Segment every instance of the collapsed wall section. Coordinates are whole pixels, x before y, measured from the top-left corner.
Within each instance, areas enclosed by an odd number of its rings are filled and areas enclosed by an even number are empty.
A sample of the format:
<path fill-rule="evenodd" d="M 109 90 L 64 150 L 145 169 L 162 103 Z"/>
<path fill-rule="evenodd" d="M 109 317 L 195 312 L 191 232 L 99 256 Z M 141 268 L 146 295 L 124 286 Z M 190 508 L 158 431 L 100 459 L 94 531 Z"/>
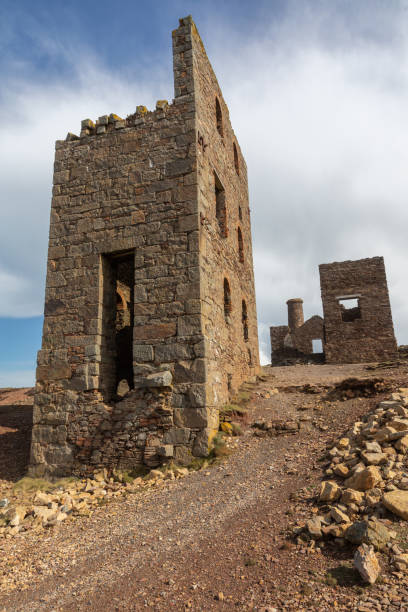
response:
<path fill-rule="evenodd" d="M 353 261 L 337 262 L 330 264 L 323 264 L 319 266 L 324 317 L 325 331 L 324 350 L 327 363 L 354 363 L 378 361 L 397 358 L 397 346 L 394 333 L 390 303 L 383 256 Z"/>

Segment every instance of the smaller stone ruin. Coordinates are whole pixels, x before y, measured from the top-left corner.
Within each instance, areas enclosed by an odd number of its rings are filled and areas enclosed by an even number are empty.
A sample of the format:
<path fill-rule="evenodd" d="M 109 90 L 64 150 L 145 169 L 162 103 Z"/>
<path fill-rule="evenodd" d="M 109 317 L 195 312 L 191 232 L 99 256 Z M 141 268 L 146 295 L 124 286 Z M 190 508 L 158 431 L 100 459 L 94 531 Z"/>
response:
<path fill-rule="evenodd" d="M 270 333 L 272 354 L 271 355 L 272 365 L 288 365 L 296 363 L 318 363 L 323 361 L 323 318 L 316 314 L 304 322 L 303 305 L 303 301 L 300 297 L 287 300 L 288 314 L 288 325 L 276 326 L 270 327 Z"/>
<path fill-rule="evenodd" d="M 289 365 L 296 363 L 324 362 L 333 364 L 350 363 L 370 363 L 397 359 L 405 355 L 402 349 L 399 354 L 395 337 L 383 256 L 352 261 L 338 262 L 319 265 L 321 291 L 324 319 L 319 316 L 313 316 L 304 323 L 303 308 L 303 299 L 297 298 L 288 300 L 288 326 L 271 326 L 270 332 L 272 355 L 272 365 Z M 317 340 L 321 344 L 323 348 L 317 347 Z"/>

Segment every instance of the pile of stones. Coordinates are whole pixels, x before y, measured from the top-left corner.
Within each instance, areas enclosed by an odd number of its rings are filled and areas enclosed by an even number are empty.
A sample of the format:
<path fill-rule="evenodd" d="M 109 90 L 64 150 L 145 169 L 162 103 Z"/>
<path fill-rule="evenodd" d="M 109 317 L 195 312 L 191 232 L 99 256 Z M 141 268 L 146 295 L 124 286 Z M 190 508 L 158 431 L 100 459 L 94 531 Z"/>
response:
<path fill-rule="evenodd" d="M 165 471 L 152 469 L 146 476 L 132 479 L 125 473 L 114 471 L 110 476 L 105 469 L 95 473 L 92 478 L 81 480 L 68 479 L 59 486 L 53 487 L 50 482 L 48 491 L 38 490 L 31 494 L 23 493 L 17 494 L 17 499 L 11 504 L 7 498 L 0 499 L 0 537 L 10 537 L 32 531 L 39 531 L 60 524 L 64 521 L 91 515 L 96 508 L 128 494 L 140 492 L 163 483 L 167 480 L 181 478 L 189 474 L 189 470 L 184 467 L 173 466 Z"/>
<path fill-rule="evenodd" d="M 401 550 L 396 541 L 397 533 L 390 528 L 394 525 L 387 517 L 408 522 L 408 388 L 401 388 L 397 393 L 393 393 L 389 401 L 383 401 L 361 421 L 355 422 L 353 427 L 328 450 L 329 463 L 325 473 L 328 478 L 322 482 L 318 499 L 320 507 L 316 508 L 317 514 L 297 530 L 297 534 L 317 540 L 324 538 L 334 538 L 337 543 L 343 545 L 347 542 L 361 547 L 356 554 L 356 567 L 361 564 L 361 555 L 374 559 L 372 549 L 391 552 L 395 568 L 400 571 L 408 571 L 408 555 Z"/>
<path fill-rule="evenodd" d="M 254 422 L 251 427 L 255 429 L 254 435 L 261 437 L 266 435 L 273 436 L 288 434 L 298 434 L 300 430 L 311 424 L 312 417 L 305 415 L 295 419 L 284 420 L 282 419 L 277 419 L 269 421 L 261 419 Z"/>

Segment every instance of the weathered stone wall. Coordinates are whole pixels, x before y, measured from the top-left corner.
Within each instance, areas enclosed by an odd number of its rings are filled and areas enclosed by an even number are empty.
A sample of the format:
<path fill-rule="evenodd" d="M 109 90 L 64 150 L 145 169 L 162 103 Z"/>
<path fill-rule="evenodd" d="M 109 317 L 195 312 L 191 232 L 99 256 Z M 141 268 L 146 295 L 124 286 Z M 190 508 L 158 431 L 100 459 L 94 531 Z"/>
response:
<path fill-rule="evenodd" d="M 246 164 L 230 122 L 228 109 L 198 33 L 193 26 L 194 72 L 197 107 L 197 128 L 199 139 L 197 150 L 197 160 L 199 191 L 198 200 L 200 219 L 200 257 L 203 328 L 206 343 L 207 387 L 207 405 L 215 406 L 228 402 L 243 380 L 255 374 L 259 367 L 259 353 L 252 253 L 250 214 Z"/>
<path fill-rule="evenodd" d="M 215 78 L 192 19 L 187 17 L 173 33 L 175 99 L 172 105 L 160 100 L 154 113 L 141 107 L 124 121 L 115 115 L 101 117 L 95 124 L 85 119 L 79 138 L 71 134 L 56 145 L 42 351 L 39 351 L 31 465 L 32 474 L 85 473 L 102 466 L 155 464 L 163 454 L 187 461 L 192 454 L 206 455 L 209 440 L 218 423 L 218 407 L 226 400 L 228 379 L 234 387 L 255 371 L 258 361 L 256 317 L 245 162 L 239 152 L 240 174 L 235 174 L 233 144 L 240 151 L 227 120 L 223 100 L 227 142 L 214 141 L 202 82 L 211 84 L 214 99 Z M 118 380 L 116 331 L 122 316 L 117 305 L 126 301 L 117 262 L 133 262 L 133 286 L 128 293 L 133 315 L 128 319 L 133 329 L 131 390 L 123 400 L 115 394 Z M 231 216 L 231 237 L 224 239 L 212 235 L 206 223 L 214 225 L 215 190 L 209 179 L 214 164 L 227 186 L 226 210 Z M 238 228 L 238 205 L 242 208 L 245 261 L 241 263 L 232 236 Z M 233 305 L 230 325 L 224 321 L 223 275 L 229 276 Z M 242 299 L 246 299 L 248 342 L 243 339 Z M 164 370 L 169 377 L 160 387 L 160 373 Z M 252 363 L 247 359 L 250 347 Z M 225 330 L 220 332 L 221 318 Z"/>
<path fill-rule="evenodd" d="M 352 363 L 376 361 L 397 358 L 397 348 L 393 326 L 384 262 L 382 256 L 354 261 L 339 262 L 319 265 L 325 328 L 324 350 L 327 363 Z M 346 302 L 352 299 L 358 301 L 358 305 L 348 311 L 341 307 L 340 300 Z"/>
<path fill-rule="evenodd" d="M 290 337 L 289 331 L 289 327 L 286 325 L 282 325 L 280 326 L 271 326 L 270 329 L 271 355 L 271 361 L 272 365 L 277 365 L 283 362 L 288 356 L 287 351 L 287 347 L 285 347 L 285 338 Z"/>
<path fill-rule="evenodd" d="M 297 328 L 291 333 L 294 345 L 298 351 L 306 355 L 313 354 L 313 340 L 318 339 L 323 340 L 324 335 L 323 324 L 323 319 L 318 315 L 314 315 L 305 322 L 304 324 Z"/>
<path fill-rule="evenodd" d="M 306 363 L 312 361 L 322 361 L 322 354 L 313 354 L 313 339 L 319 339 L 323 341 L 323 321 L 322 317 L 315 315 L 304 322 L 303 309 L 303 300 L 299 298 L 294 298 L 287 301 L 288 313 L 288 326 L 274 326 L 270 327 L 271 352 L 271 361 L 272 365 L 280 365 L 292 363 Z"/>

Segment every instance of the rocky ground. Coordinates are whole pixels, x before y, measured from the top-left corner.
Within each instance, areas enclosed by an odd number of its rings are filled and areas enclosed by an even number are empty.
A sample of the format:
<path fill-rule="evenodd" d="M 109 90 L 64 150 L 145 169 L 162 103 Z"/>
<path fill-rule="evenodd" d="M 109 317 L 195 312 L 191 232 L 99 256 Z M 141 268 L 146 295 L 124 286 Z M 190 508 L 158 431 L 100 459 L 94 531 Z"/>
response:
<path fill-rule="evenodd" d="M 239 422 L 243 435 L 225 438 L 232 453 L 200 466 L 198 471 L 173 470 L 123 483 L 99 473 L 97 481 L 70 481 L 46 493 L 15 484 L 25 472 L 31 415 L 29 406 L 0 406 L 0 498 L 9 500 L 2 513 L 12 510 L 0 530 L 0 610 L 178 610 L 361 610 L 408 610 L 408 573 L 397 558 L 408 550 L 407 521 L 382 506 L 382 494 L 403 489 L 408 469 L 403 449 L 387 450 L 404 438 L 404 425 L 390 422 L 404 420 L 405 414 L 387 414 L 394 407 L 378 408 L 379 402 L 391 400 L 398 389 L 408 387 L 408 364 L 397 367 L 333 366 L 299 366 L 265 369 L 261 380 L 245 389 L 240 399 L 247 411 L 239 417 L 225 414 L 224 430 L 230 432 L 230 420 Z M 357 543 L 345 537 L 350 524 L 373 521 L 385 541 L 374 552 L 382 570 L 374 585 L 367 585 L 352 566 Z M 362 478 L 361 472 L 369 468 L 374 475 L 373 486 L 348 502 L 343 490 L 354 490 L 347 478 Z M 400 431 L 398 440 L 379 440 L 380 449 L 371 445 L 378 430 L 388 427 L 390 436 Z M 331 490 L 339 489 L 332 499 L 325 499 L 321 481 L 329 481 Z M 334 386 L 351 377 L 367 380 L 363 383 Z M 355 458 L 366 452 L 380 455 L 356 462 Z M 11 512 L 23 506 L 23 516 Z"/>

